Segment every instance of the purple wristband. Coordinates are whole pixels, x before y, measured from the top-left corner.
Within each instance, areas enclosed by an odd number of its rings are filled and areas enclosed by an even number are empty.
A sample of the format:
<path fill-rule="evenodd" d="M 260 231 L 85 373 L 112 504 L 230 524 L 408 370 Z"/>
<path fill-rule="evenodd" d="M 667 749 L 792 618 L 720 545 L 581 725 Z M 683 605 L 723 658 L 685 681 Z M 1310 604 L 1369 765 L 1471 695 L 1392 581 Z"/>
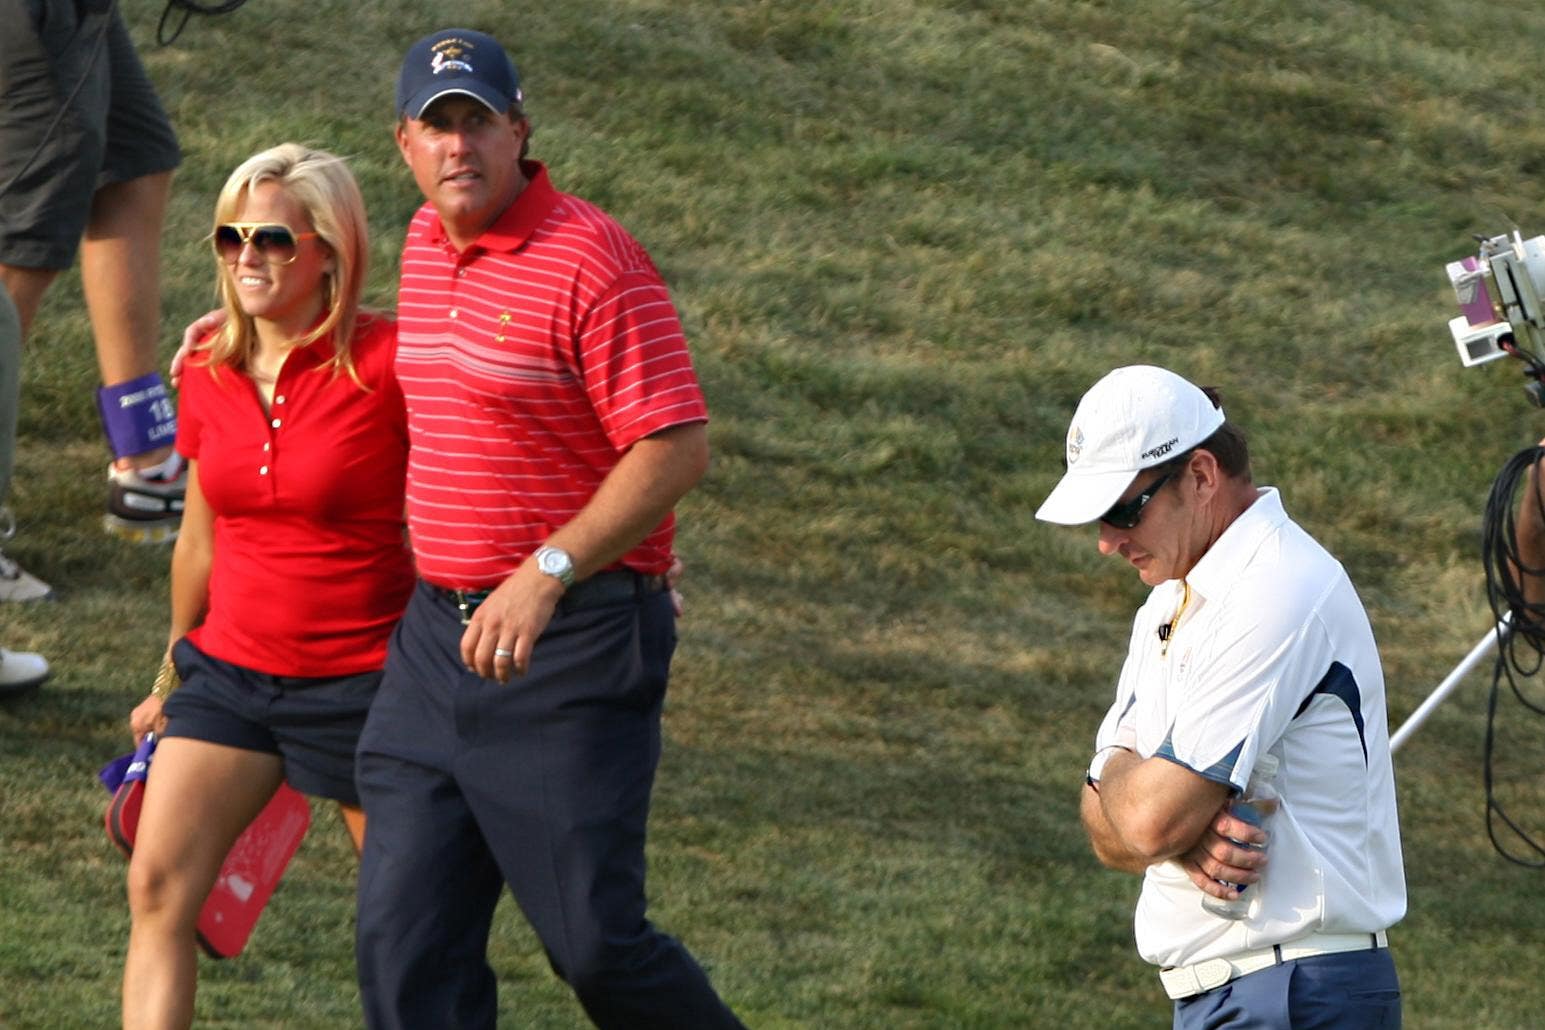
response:
<path fill-rule="evenodd" d="M 153 372 L 124 383 L 98 388 L 97 399 L 104 430 L 116 457 L 129 457 L 172 445 L 175 441 L 177 426 L 176 411 L 159 373 Z"/>

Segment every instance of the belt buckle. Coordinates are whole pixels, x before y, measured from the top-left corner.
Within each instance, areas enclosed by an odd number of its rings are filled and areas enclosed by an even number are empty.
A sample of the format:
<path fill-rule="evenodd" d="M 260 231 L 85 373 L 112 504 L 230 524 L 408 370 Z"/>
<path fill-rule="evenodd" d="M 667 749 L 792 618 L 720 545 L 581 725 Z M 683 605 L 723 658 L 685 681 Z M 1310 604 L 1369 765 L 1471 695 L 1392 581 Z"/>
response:
<path fill-rule="evenodd" d="M 1232 963 L 1225 958 L 1217 958 L 1193 964 L 1161 970 L 1161 980 L 1169 997 L 1173 1000 L 1179 1001 L 1205 993 L 1224 985 L 1235 978 L 1236 971 Z"/>
<path fill-rule="evenodd" d="M 473 595 L 479 592 L 456 589 L 452 591 L 453 597 L 460 615 L 460 621 L 463 626 L 469 625 L 473 613 L 481 602 L 482 598 L 474 599 Z"/>

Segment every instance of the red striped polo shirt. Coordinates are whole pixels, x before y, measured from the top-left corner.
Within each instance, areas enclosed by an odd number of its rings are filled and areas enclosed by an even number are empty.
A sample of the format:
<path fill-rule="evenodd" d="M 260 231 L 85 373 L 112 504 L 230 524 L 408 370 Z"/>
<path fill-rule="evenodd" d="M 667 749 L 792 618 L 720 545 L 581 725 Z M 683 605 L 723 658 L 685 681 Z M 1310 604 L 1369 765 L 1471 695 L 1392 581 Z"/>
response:
<path fill-rule="evenodd" d="M 464 252 L 455 250 L 431 204 L 423 205 L 409 227 L 402 257 L 396 371 L 407 402 L 411 446 L 407 486 L 408 519 L 419 575 L 430 582 L 456 588 L 494 587 L 581 509 L 632 443 L 669 427 L 708 419 L 676 310 L 649 255 L 614 219 L 584 200 L 555 191 L 541 163 L 523 163 L 529 182 L 511 207 Z M 670 515 L 621 561 L 646 574 L 664 572 L 670 565 L 675 520 Z"/>
<path fill-rule="evenodd" d="M 366 316 L 358 324 L 350 352 L 359 380 L 322 366 L 335 354 L 330 336 L 291 353 L 282 366 L 269 412 L 264 411 L 252 380 L 228 366 L 213 374 L 201 352 L 189 359 L 180 388 L 177 448 L 196 463 L 200 489 L 214 514 L 214 557 L 209 579 L 207 615 L 188 638 L 207 654 L 256 671 L 283 676 L 345 676 L 383 667 L 388 640 L 413 588 L 414 572 L 403 537 L 403 480 L 408 448 L 402 397 L 393 376 L 393 327 L 390 319 Z"/>

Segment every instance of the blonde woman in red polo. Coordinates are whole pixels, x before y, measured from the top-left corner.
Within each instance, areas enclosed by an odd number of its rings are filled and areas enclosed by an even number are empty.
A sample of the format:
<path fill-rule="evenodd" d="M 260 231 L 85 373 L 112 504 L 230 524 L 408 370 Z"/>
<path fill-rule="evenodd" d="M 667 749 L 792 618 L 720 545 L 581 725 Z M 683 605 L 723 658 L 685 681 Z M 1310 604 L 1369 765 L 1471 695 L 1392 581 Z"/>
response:
<path fill-rule="evenodd" d="M 182 529 L 173 556 L 168 653 L 183 686 L 165 698 L 152 694 L 130 716 L 136 738 L 154 730 L 161 738 L 151 769 L 128 884 L 132 924 L 124 975 L 123 1020 L 125 1028 L 190 1025 L 196 984 L 195 925 L 229 846 L 284 781 L 307 794 L 338 800 L 357 849 L 364 835 L 353 775 L 355 746 L 385 661 L 387 641 L 413 587 L 414 575 L 402 532 L 407 441 L 403 400 L 392 371 L 397 337 L 392 319 L 359 310 L 368 240 L 364 208 L 356 182 L 341 158 L 288 143 L 256 155 L 234 170 L 217 200 L 212 241 L 226 324 L 195 349 L 183 368 L 177 442 L 190 467 Z"/>

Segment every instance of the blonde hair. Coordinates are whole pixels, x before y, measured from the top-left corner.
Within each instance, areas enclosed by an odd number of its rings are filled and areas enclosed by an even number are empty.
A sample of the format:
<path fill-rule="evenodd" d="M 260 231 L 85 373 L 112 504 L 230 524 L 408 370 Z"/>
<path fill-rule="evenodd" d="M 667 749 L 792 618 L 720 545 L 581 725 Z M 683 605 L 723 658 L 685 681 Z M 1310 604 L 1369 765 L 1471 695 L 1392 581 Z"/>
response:
<path fill-rule="evenodd" d="M 356 181 L 343 159 L 324 151 L 292 143 L 284 143 L 250 157 L 231 173 L 215 204 L 214 226 L 237 220 L 235 216 L 254 188 L 272 181 L 305 210 L 320 240 L 332 250 L 335 267 L 324 282 L 326 315 L 320 324 L 293 345 L 302 347 L 333 333 L 336 354 L 324 367 L 345 371 L 358 382 L 350 354 L 350 343 L 360 312 L 360 301 L 368 262 L 368 229 L 363 198 Z M 224 327 L 201 349 L 208 350 L 211 370 L 221 365 L 244 369 L 257 344 L 254 323 L 238 304 L 232 267 L 216 255 L 219 297 L 228 317 Z"/>

